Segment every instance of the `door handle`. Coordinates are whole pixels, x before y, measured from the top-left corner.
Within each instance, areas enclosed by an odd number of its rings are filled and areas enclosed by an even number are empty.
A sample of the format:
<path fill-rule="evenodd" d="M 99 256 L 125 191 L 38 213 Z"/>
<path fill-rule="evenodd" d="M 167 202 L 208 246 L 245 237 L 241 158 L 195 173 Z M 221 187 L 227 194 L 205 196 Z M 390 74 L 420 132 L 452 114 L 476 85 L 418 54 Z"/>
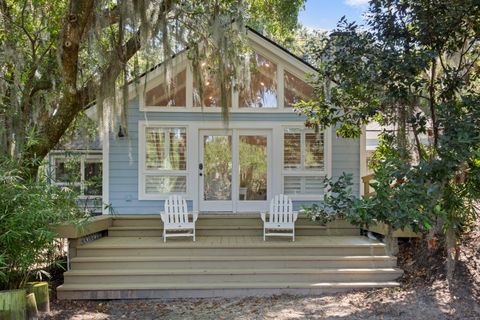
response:
<path fill-rule="evenodd" d="M 199 166 L 199 170 L 203 170 L 203 163 L 200 163 Z"/>

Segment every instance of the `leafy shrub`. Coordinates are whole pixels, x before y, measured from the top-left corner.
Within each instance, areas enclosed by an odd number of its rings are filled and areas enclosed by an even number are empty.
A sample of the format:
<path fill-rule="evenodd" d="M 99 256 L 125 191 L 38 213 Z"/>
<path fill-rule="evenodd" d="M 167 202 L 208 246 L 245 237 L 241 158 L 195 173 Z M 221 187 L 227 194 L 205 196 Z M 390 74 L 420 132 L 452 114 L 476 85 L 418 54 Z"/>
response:
<path fill-rule="evenodd" d="M 42 275 L 41 269 L 51 263 L 58 249 L 58 244 L 54 227 L 59 224 L 68 222 L 79 225 L 84 214 L 79 211 L 76 204 L 76 194 L 68 190 L 46 183 L 44 179 L 34 180 L 22 178 L 25 176 L 15 163 L 10 160 L 2 160 L 0 164 L 0 289 L 11 289 L 22 288 L 31 277 L 34 270 L 39 270 Z"/>
<path fill-rule="evenodd" d="M 323 201 L 318 204 L 314 204 L 310 207 L 302 206 L 302 208 L 305 212 L 313 221 L 317 221 L 323 225 L 339 217 L 345 217 L 348 211 L 351 210 L 353 204 L 357 198 L 353 195 L 351 186 L 353 185 L 352 181 L 353 177 L 351 174 L 344 173 L 336 180 L 329 178 L 324 178 L 325 190 L 326 191 L 323 197 Z"/>

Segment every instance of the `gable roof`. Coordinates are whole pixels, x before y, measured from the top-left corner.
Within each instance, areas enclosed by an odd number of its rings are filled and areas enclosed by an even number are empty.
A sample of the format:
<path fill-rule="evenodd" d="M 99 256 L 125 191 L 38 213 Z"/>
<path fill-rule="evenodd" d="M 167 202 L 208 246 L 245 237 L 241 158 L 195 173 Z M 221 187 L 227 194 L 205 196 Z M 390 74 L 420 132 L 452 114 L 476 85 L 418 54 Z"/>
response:
<path fill-rule="evenodd" d="M 307 61 L 293 53 L 273 40 L 263 35 L 251 27 L 247 26 L 246 25 L 247 37 L 249 36 L 250 40 L 255 37 L 257 38 L 266 45 L 269 45 L 275 50 L 279 53 L 291 58 L 305 68 L 302 69 L 309 69 L 310 72 L 318 72 L 318 69 Z M 132 86 L 135 82 L 139 81 L 147 75 L 152 72 L 164 65 L 167 61 L 171 61 L 185 54 L 188 48 L 182 50 L 177 53 L 173 54 L 170 58 L 161 62 L 147 70 L 128 82 L 130 92 L 133 88 L 133 96 L 136 96 L 136 91 Z M 89 105 L 85 106 L 85 110 L 95 105 L 95 101 L 92 101 Z"/>
<path fill-rule="evenodd" d="M 269 43 L 273 45 L 289 55 L 312 69 L 318 73 L 318 69 L 314 66 L 304 59 L 293 53 L 289 50 L 271 39 L 263 35 L 259 32 L 252 28 L 248 26 L 247 25 L 247 30 L 253 33 Z"/>
<path fill-rule="evenodd" d="M 291 52 L 291 51 L 269 38 L 263 35 L 251 27 L 247 26 L 246 27 L 248 37 L 248 31 L 259 37 L 263 41 L 272 45 L 276 48 L 280 50 L 281 52 L 285 53 L 289 56 L 300 62 L 305 66 L 309 68 L 313 71 L 318 72 L 317 68 L 304 59 Z M 129 85 L 136 81 L 163 65 L 167 61 L 162 61 L 148 70 L 144 72 L 134 79 L 130 80 Z M 188 48 L 172 55 L 168 61 L 171 61 L 177 57 L 185 53 L 188 49 Z"/>

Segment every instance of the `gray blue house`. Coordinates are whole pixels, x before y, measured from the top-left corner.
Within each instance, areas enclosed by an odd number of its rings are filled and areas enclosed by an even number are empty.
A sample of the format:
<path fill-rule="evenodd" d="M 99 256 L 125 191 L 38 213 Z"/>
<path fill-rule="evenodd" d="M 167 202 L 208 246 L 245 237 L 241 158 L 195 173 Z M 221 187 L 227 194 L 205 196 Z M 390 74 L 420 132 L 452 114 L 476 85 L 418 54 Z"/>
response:
<path fill-rule="evenodd" d="M 397 279 L 403 272 L 396 267 L 396 258 L 387 254 L 383 243 L 361 235 L 360 228 L 340 219 L 322 225 L 301 214 L 290 228 L 292 239 L 265 239 L 265 226 L 259 213 L 268 209 L 269 202 L 277 195 L 286 193 L 292 200 L 295 208 L 321 200 L 324 191 L 323 176 L 338 177 L 344 172 L 354 174 L 354 192 L 360 194 L 360 177 L 366 171 L 365 142 L 337 137 L 332 127 L 318 133 L 304 126 L 304 119 L 293 111 L 292 103 L 312 97 L 312 87 L 306 82 L 306 75 L 315 73 L 315 68 L 252 30 L 248 30 L 247 35 L 252 51 L 250 58 L 253 63 L 250 80 L 229 94 L 230 108 L 228 123 L 222 117 L 219 85 L 212 79 L 204 79 L 204 94 L 200 96 L 186 56 L 179 53 L 173 60 L 172 77 L 165 77 L 161 67 L 153 70 L 140 79 L 140 85 L 132 86 L 128 115 L 128 125 L 102 141 L 102 197 L 116 215 L 106 208 L 103 215 L 92 218 L 81 231 L 69 225 L 58 227 L 59 236 L 69 240 L 68 271 L 64 273 L 64 284 L 57 288 L 58 299 L 116 299 L 205 297 L 278 294 L 282 293 L 313 294 L 357 288 L 398 287 Z M 181 195 L 187 199 L 189 210 L 198 211 L 198 220 L 192 228 L 196 233 L 196 241 L 176 238 L 166 241 L 165 230 L 171 228 L 183 232 L 186 225 L 193 225 L 191 221 L 162 221 L 159 214 L 164 208 L 164 202 L 172 195 Z"/>
<path fill-rule="evenodd" d="M 317 201 L 323 194 L 322 178 L 326 176 L 338 176 L 345 172 L 352 173 L 354 178 L 354 191 L 360 193 L 361 141 L 337 137 L 333 129 L 329 128 L 319 134 L 304 127 L 304 118 L 294 112 L 292 104 L 300 100 L 309 100 L 313 89 L 306 81 L 306 76 L 316 72 L 312 66 L 253 30 L 248 29 L 247 36 L 253 52 L 250 57 L 255 65 L 248 88 L 231 91 L 231 104 L 228 125 L 223 121 L 220 106 L 220 89 L 213 79 L 204 79 L 204 94 L 201 102 L 188 59 L 182 53 L 174 58 L 170 85 L 165 84 L 164 69 L 158 68 L 145 75 L 136 90 L 132 90 L 131 99 L 128 111 L 128 132 L 119 136 L 111 134 L 103 143 L 103 202 L 109 204 L 117 214 L 156 214 L 163 208 L 163 200 L 171 194 L 182 194 L 188 201 L 189 207 L 200 212 L 258 212 L 267 208 L 267 204 L 274 194 L 287 194 L 292 198 L 295 207 Z"/>

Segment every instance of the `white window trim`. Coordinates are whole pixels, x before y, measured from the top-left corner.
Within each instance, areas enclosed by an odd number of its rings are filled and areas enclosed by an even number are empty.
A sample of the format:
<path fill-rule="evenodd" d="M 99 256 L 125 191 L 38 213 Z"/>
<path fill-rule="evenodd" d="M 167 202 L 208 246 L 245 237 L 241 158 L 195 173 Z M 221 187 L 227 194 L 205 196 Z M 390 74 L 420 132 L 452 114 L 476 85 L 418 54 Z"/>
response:
<path fill-rule="evenodd" d="M 139 128 L 138 143 L 139 161 L 138 166 L 139 170 L 138 179 L 138 200 L 165 200 L 173 193 L 159 194 L 147 194 L 145 189 L 146 185 L 146 176 L 178 176 L 176 175 L 186 176 L 186 193 L 176 193 L 188 198 L 191 198 L 191 171 L 192 162 L 190 158 L 191 141 L 189 125 L 185 123 L 172 125 L 163 123 L 161 124 L 151 122 L 139 121 Z M 171 128 L 173 127 L 178 128 L 185 128 L 187 140 L 186 159 L 186 170 L 168 170 L 164 171 L 154 170 L 148 170 L 146 167 L 146 128 Z"/>
<path fill-rule="evenodd" d="M 253 50 L 277 65 L 276 77 L 277 87 L 277 108 L 239 108 L 239 91 L 232 89 L 232 107 L 229 113 L 295 113 L 292 107 L 284 107 L 284 71 L 286 70 L 293 75 L 304 81 L 308 81 L 307 74 L 314 72 L 311 68 L 305 66 L 300 62 L 284 53 L 280 53 L 278 48 L 267 48 L 260 43 L 251 39 L 250 46 Z M 186 106 L 171 107 L 153 106 L 145 106 L 145 93 L 149 90 L 162 82 L 164 78 L 161 73 L 156 70 L 150 75 L 152 80 L 147 80 L 147 84 L 145 87 L 145 79 L 141 81 L 138 89 L 139 95 L 139 110 L 145 112 L 193 112 L 220 113 L 223 109 L 219 107 L 193 107 L 193 72 L 190 64 L 186 57 L 183 55 L 178 57 L 179 61 L 172 67 L 172 72 L 177 72 L 186 68 Z M 160 65 L 159 69 L 163 68 Z"/>
<path fill-rule="evenodd" d="M 103 191 L 101 195 L 85 195 L 85 163 L 102 163 L 102 187 L 103 185 L 103 159 L 102 154 L 84 154 L 76 150 L 70 153 L 72 154 L 76 154 L 76 158 L 70 157 L 64 152 L 56 152 L 52 154 L 50 165 L 50 173 L 52 184 L 56 185 L 60 187 L 79 186 L 81 195 L 77 199 L 88 200 L 103 199 Z M 56 179 L 57 162 L 73 161 L 71 160 L 76 160 L 80 161 L 80 182 L 73 183 L 63 182 L 57 182 Z"/>
<path fill-rule="evenodd" d="M 332 166 L 331 165 L 331 127 L 323 131 L 323 151 L 324 155 L 323 164 L 324 162 L 323 170 L 311 169 L 284 169 L 284 133 L 286 129 L 292 129 L 296 128 L 301 129 L 305 132 L 314 132 L 314 130 L 306 128 L 300 125 L 286 125 L 282 126 L 281 143 L 282 148 L 281 153 L 281 179 L 282 193 L 285 193 L 284 178 L 285 176 L 304 177 L 331 177 Z M 319 194 L 286 194 L 293 200 L 320 200 L 324 193 Z M 304 153 L 305 143 L 304 134 L 302 131 L 301 140 L 301 161 L 303 167 L 304 161 Z M 304 190 L 304 184 L 300 187 Z"/>
<path fill-rule="evenodd" d="M 144 131 L 145 126 L 176 127 L 187 127 L 187 167 L 188 175 L 187 192 L 186 199 L 193 201 L 193 210 L 199 210 L 199 202 L 200 198 L 199 189 L 199 179 L 197 166 L 199 162 L 199 144 L 195 143 L 198 139 L 199 130 L 212 129 L 210 130 L 247 129 L 257 130 L 260 128 L 267 130 L 272 130 L 272 158 L 271 195 L 283 193 L 283 136 L 284 128 L 288 128 L 295 127 L 304 128 L 302 120 L 296 121 L 257 121 L 253 122 L 243 121 L 230 121 L 227 129 L 221 121 L 155 121 L 141 120 L 138 122 L 139 132 L 139 139 L 138 188 L 138 200 L 163 200 L 166 198 L 156 195 L 145 197 L 141 194 L 141 187 L 143 182 L 142 173 L 142 166 L 145 162 L 144 157 L 145 146 Z M 331 158 L 332 160 L 332 129 L 329 128 L 324 131 L 325 143 L 325 170 L 327 177 L 331 177 L 332 171 Z M 299 195 L 297 196 L 291 196 L 292 200 L 301 200 L 316 201 L 320 200 L 319 195 Z"/>
<path fill-rule="evenodd" d="M 367 163 L 368 151 L 367 153 L 366 146 L 366 125 L 362 126 L 362 133 L 360 139 L 360 151 L 359 149 L 360 155 L 360 170 L 359 191 L 359 195 L 361 198 L 364 194 L 364 190 L 362 178 L 368 174 Z"/>

